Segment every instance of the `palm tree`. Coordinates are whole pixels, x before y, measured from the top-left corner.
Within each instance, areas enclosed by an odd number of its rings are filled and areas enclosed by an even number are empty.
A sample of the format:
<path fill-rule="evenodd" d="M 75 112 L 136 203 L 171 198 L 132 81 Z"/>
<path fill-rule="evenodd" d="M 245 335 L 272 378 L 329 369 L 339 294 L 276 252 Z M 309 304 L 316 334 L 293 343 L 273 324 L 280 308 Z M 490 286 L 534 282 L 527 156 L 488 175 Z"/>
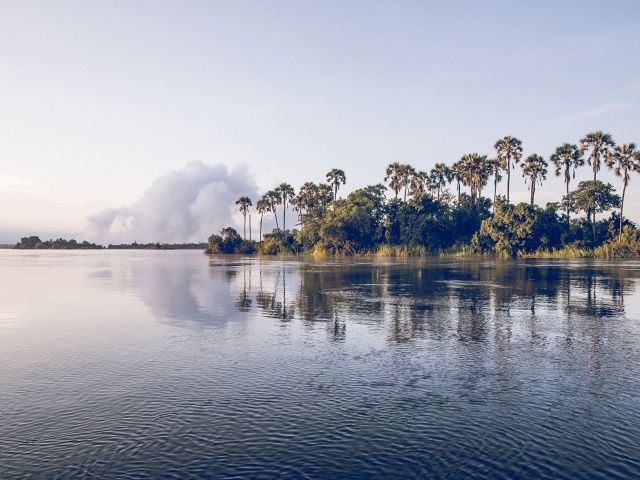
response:
<path fill-rule="evenodd" d="M 432 197 L 434 197 L 435 196 L 438 189 L 437 181 L 435 176 L 432 171 L 431 173 L 427 175 L 425 182 L 426 188 L 429 192 Z"/>
<path fill-rule="evenodd" d="M 557 147 L 555 153 L 549 158 L 555 164 L 555 175 L 560 176 L 564 168 L 564 179 L 566 186 L 566 194 L 569 195 L 569 184 L 572 177 L 575 178 L 575 172 L 577 168 L 584 165 L 585 161 L 582 157 L 581 153 L 577 146 L 565 142 L 562 146 Z M 567 222 L 569 222 L 570 209 L 567 202 Z M 573 168 L 573 174 L 571 171 Z"/>
<path fill-rule="evenodd" d="M 463 179 L 464 175 L 464 171 L 460 161 L 453 164 L 451 168 L 451 174 L 452 172 L 450 183 L 455 179 L 457 183 L 458 201 L 461 194 L 461 183 Z"/>
<path fill-rule="evenodd" d="M 299 196 L 301 200 L 299 203 L 302 209 L 306 210 L 308 212 L 310 208 L 316 206 L 319 189 L 318 185 L 312 182 L 307 182 L 302 185 L 299 192 Z"/>
<path fill-rule="evenodd" d="M 431 170 L 430 174 L 434 180 L 434 182 L 437 187 L 437 198 L 439 202 L 440 196 L 441 189 L 451 177 L 452 173 L 448 166 L 444 163 L 436 163 L 435 167 Z"/>
<path fill-rule="evenodd" d="M 461 176 L 461 180 L 463 184 L 470 187 L 470 196 L 473 203 L 476 198 L 480 198 L 482 188 L 485 186 L 488 180 L 487 156 L 481 156 L 476 153 L 472 153 L 463 156 L 459 162 L 462 175 Z"/>
<path fill-rule="evenodd" d="M 502 167 L 501 162 L 497 159 L 488 159 L 487 162 L 487 167 L 490 175 L 493 175 L 494 179 L 494 188 L 493 207 L 495 212 L 495 206 L 497 195 L 497 185 L 502 179 L 501 170 L 502 172 Z"/>
<path fill-rule="evenodd" d="M 580 154 L 583 155 L 587 150 L 591 150 L 591 154 L 587 159 L 587 163 L 592 167 L 594 175 L 594 188 L 596 188 L 596 184 L 597 174 L 600 169 L 601 158 L 605 160 L 610 152 L 610 148 L 616 146 L 610 134 L 605 134 L 601 131 L 595 131 L 587 134 L 584 138 L 580 140 Z"/>
<path fill-rule="evenodd" d="M 289 203 L 295 196 L 295 192 L 293 188 L 289 184 L 285 183 L 281 183 L 275 190 L 280 196 L 280 204 L 283 205 L 283 231 L 286 231 L 286 210 Z"/>
<path fill-rule="evenodd" d="M 323 212 L 327 206 L 333 199 L 333 190 L 331 186 L 327 184 L 320 184 L 318 187 L 317 195 L 316 197 L 317 201 L 321 207 Z"/>
<path fill-rule="evenodd" d="M 597 174 L 600 169 L 601 159 L 606 159 L 610 152 L 610 148 L 616 146 L 610 134 L 606 134 L 601 131 L 589 132 L 584 138 L 580 140 L 580 152 L 582 156 L 587 150 L 591 150 L 591 154 L 587 159 L 587 163 L 592 167 L 594 174 L 593 184 L 594 194 L 595 196 L 597 193 Z M 594 212 L 594 233 L 595 231 L 595 210 Z M 595 239 L 595 232 L 594 234 L 594 241 Z"/>
<path fill-rule="evenodd" d="M 402 167 L 398 162 L 394 162 L 388 166 L 386 170 L 386 175 L 383 181 L 388 182 L 389 186 L 395 193 L 395 198 L 397 199 L 399 191 L 402 187 Z"/>
<path fill-rule="evenodd" d="M 268 200 L 269 204 L 269 210 L 273 213 L 275 217 L 277 230 L 281 230 L 279 228 L 277 217 L 276 206 L 281 204 L 281 195 L 276 189 L 268 191 L 265 195 Z"/>
<path fill-rule="evenodd" d="M 260 215 L 260 243 L 262 240 L 262 222 L 264 213 L 271 211 L 271 203 L 269 199 L 266 194 L 257 202 L 256 207 L 257 211 Z"/>
<path fill-rule="evenodd" d="M 606 159 L 606 163 L 609 168 L 613 170 L 615 175 L 623 178 L 623 189 L 620 207 L 620 224 L 619 237 L 621 239 L 623 223 L 623 210 L 625 193 L 630 177 L 628 172 L 636 171 L 640 171 L 640 151 L 637 151 L 635 143 L 631 143 L 615 147 L 614 152 L 610 152 Z"/>
<path fill-rule="evenodd" d="M 411 166 L 407 164 L 400 166 L 400 171 L 401 183 L 404 188 L 404 201 L 406 202 L 407 191 L 410 184 L 411 178 L 415 173 L 415 169 Z"/>
<path fill-rule="evenodd" d="M 340 185 L 346 184 L 346 179 L 345 174 L 343 170 L 334 168 L 329 172 L 326 175 L 327 182 L 334 187 L 334 200 L 338 199 L 337 198 L 337 192 Z"/>
<path fill-rule="evenodd" d="M 417 171 L 412 177 L 410 183 L 410 193 L 414 198 L 419 196 L 425 193 L 426 184 L 428 180 L 428 173 L 421 171 Z"/>
<path fill-rule="evenodd" d="M 497 159 L 500 163 L 502 169 L 507 171 L 507 194 L 506 199 L 509 203 L 510 195 L 510 177 L 511 169 L 516 167 L 514 166 L 519 163 L 522 153 L 522 141 L 516 138 L 510 136 L 506 136 L 502 139 L 497 141 L 494 146 L 497 152 Z"/>
<path fill-rule="evenodd" d="M 242 214 L 243 214 L 244 220 L 244 237 L 246 241 L 246 215 L 249 207 L 253 205 L 249 197 L 245 196 L 241 196 L 236 202 L 236 205 L 239 205 L 239 209 Z"/>
<path fill-rule="evenodd" d="M 534 205 L 535 188 L 537 183 L 542 184 L 542 181 L 546 179 L 548 163 L 543 158 L 536 154 L 531 154 L 522 165 L 523 171 L 523 177 L 528 177 L 530 182 L 529 188 L 531 192 L 531 206 Z"/>

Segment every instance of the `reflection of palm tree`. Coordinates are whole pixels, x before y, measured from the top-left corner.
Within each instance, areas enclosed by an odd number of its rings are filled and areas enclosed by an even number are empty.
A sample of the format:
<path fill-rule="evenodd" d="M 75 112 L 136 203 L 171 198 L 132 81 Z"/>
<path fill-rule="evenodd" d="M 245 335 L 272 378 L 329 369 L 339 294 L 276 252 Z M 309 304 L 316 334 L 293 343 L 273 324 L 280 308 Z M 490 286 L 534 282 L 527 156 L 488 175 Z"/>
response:
<path fill-rule="evenodd" d="M 340 185 L 344 185 L 346 182 L 346 177 L 344 171 L 339 169 L 333 169 L 327 173 L 326 178 L 328 183 L 334 187 L 334 200 L 338 199 L 337 198 L 337 192 Z"/>
<path fill-rule="evenodd" d="M 575 178 L 575 170 L 585 163 L 577 146 L 566 143 L 561 146 L 557 147 L 555 153 L 549 158 L 555 164 L 555 175 L 560 176 L 564 168 L 564 179 L 566 186 L 566 195 L 569 196 L 569 184 L 572 177 Z M 567 201 L 567 222 L 569 222 L 570 209 Z M 573 175 L 570 173 L 573 168 Z"/>
<path fill-rule="evenodd" d="M 267 316 L 284 320 L 289 320 L 293 318 L 295 314 L 295 301 L 290 305 L 287 301 L 286 271 L 283 266 L 282 272 L 278 271 L 277 274 L 273 292 L 264 292 L 262 285 L 262 277 L 260 272 L 260 287 L 259 291 L 256 295 L 256 301 L 258 308 Z M 278 288 L 280 278 L 282 278 L 282 300 L 278 300 Z"/>
<path fill-rule="evenodd" d="M 497 160 L 500 162 L 502 169 L 507 171 L 507 194 L 506 199 L 508 203 L 510 200 L 510 176 L 511 170 L 519 161 L 522 155 L 522 142 L 517 138 L 509 136 L 506 136 L 502 139 L 498 140 L 494 146 L 497 152 Z"/>
<path fill-rule="evenodd" d="M 631 143 L 615 147 L 614 151 L 610 153 L 606 160 L 607 166 L 613 170 L 615 175 L 623 178 L 623 189 L 620 208 L 620 220 L 619 239 L 621 239 L 623 223 L 623 209 L 625 194 L 628 182 L 630 178 L 629 172 L 634 171 L 640 171 L 640 151 L 637 151 L 635 143 Z"/>
<path fill-rule="evenodd" d="M 250 296 L 250 290 L 251 288 L 249 284 L 249 292 L 247 289 L 246 266 L 243 270 L 243 289 L 239 296 L 238 300 L 236 303 L 236 305 L 240 311 L 246 312 L 249 311 L 252 303 Z M 249 280 L 251 277 L 251 272 L 249 272 Z"/>
<path fill-rule="evenodd" d="M 241 196 L 236 202 L 236 205 L 239 205 L 239 209 L 242 214 L 243 214 L 244 220 L 244 238 L 246 241 L 246 215 L 249 207 L 253 205 L 249 197 L 245 196 Z"/>
<path fill-rule="evenodd" d="M 523 170 L 523 177 L 528 177 L 530 181 L 529 187 L 531 192 L 531 204 L 533 207 L 534 201 L 535 189 L 537 182 L 541 185 L 543 180 L 546 180 L 547 169 L 548 163 L 543 158 L 536 154 L 531 154 L 525 161 L 522 166 Z"/>

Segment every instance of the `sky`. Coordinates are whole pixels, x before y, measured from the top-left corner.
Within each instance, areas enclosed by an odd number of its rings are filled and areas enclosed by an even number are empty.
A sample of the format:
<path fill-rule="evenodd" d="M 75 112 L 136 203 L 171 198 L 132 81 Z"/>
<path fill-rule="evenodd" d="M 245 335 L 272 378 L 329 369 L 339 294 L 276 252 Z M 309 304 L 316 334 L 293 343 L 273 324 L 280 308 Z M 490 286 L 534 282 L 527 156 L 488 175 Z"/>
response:
<path fill-rule="evenodd" d="M 386 166 L 397 161 L 428 171 L 438 162 L 452 164 L 468 153 L 495 156 L 494 143 L 508 134 L 522 139 L 525 157 L 535 152 L 546 159 L 564 142 L 577 143 L 588 132 L 600 130 L 611 134 L 617 143 L 640 143 L 638 108 L 640 97 L 640 1 L 620 1 L 300 1 L 40 1 L 0 0 L 0 243 L 15 243 L 23 236 L 85 239 L 99 243 L 204 241 L 225 226 L 243 227 L 234 199 L 245 194 L 255 202 L 262 193 L 285 181 L 297 189 L 306 181 L 322 182 L 331 168 L 342 168 L 348 178 L 339 195 L 383 181 Z M 536 204 L 559 201 L 566 187 L 550 170 L 548 178 L 536 191 Z M 634 175 L 627 190 L 625 215 L 640 223 L 640 175 Z M 512 201 L 528 201 L 529 193 L 518 166 L 511 183 Z M 599 177 L 621 191 L 623 183 L 604 167 Z M 592 179 L 591 169 L 585 165 L 572 182 Z M 254 212 L 253 235 L 257 238 L 257 216 Z M 498 193 L 506 193 L 506 181 L 498 185 Z"/>

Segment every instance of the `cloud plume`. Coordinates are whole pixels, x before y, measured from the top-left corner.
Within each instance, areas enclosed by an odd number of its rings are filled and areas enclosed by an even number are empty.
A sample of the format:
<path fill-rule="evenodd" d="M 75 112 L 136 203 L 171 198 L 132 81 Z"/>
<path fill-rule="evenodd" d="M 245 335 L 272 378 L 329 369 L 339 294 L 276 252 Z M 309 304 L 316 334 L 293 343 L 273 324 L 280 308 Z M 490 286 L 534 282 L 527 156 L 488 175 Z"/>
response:
<path fill-rule="evenodd" d="M 551 121 L 551 123 L 570 123 L 576 120 L 597 116 L 616 110 L 626 107 L 626 104 L 623 102 L 616 102 L 587 110 L 576 114 L 570 115 L 560 118 Z"/>
<path fill-rule="evenodd" d="M 237 210 L 235 202 L 241 195 L 246 195 L 253 199 L 257 198 L 257 187 L 246 166 L 240 166 L 230 170 L 224 165 L 207 165 L 202 162 L 190 162 L 182 169 L 169 172 L 159 177 L 140 198 L 130 206 L 108 209 L 92 215 L 88 218 L 91 236 L 101 243 L 129 243 L 135 241 L 142 243 L 152 242 L 171 243 L 194 242 L 205 241 L 211 233 L 216 233 L 226 226 L 237 226 Z"/>

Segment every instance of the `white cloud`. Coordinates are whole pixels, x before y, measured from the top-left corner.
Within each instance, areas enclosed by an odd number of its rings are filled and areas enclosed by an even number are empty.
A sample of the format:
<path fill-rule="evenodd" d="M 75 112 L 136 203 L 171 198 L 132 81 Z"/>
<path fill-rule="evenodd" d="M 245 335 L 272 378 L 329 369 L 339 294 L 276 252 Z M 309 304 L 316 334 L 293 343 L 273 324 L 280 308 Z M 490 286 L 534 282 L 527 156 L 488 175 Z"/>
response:
<path fill-rule="evenodd" d="M 174 243 L 206 241 L 209 235 L 218 232 L 226 226 L 235 226 L 236 208 L 235 201 L 241 196 L 246 195 L 253 199 L 257 199 L 257 189 L 254 179 L 245 166 L 238 167 L 230 170 L 224 165 L 209 166 L 201 162 L 190 162 L 182 169 L 167 173 L 158 178 L 138 200 L 129 206 L 104 210 L 89 217 L 90 231 L 99 243 L 162 242 Z"/>
<path fill-rule="evenodd" d="M 570 115 L 556 119 L 551 121 L 551 123 L 570 123 L 576 120 L 597 116 L 616 110 L 626 107 L 626 103 L 622 102 L 615 102 L 587 110 L 576 114 Z"/>
<path fill-rule="evenodd" d="M 263 113 L 274 109 L 277 108 L 277 105 L 273 104 L 266 107 L 260 108 L 255 110 L 255 113 Z"/>

